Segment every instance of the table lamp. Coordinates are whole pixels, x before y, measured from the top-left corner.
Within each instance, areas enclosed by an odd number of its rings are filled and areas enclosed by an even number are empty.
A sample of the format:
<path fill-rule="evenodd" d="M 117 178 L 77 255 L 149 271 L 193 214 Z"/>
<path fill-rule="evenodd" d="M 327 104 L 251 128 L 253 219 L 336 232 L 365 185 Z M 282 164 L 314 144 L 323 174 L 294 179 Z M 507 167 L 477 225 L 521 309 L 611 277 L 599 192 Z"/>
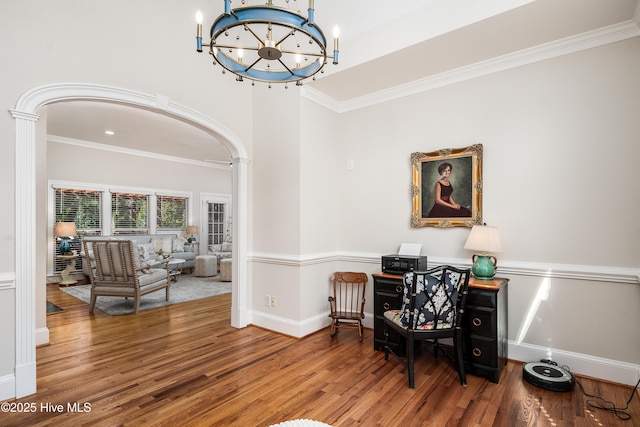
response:
<path fill-rule="evenodd" d="M 463 248 L 465 249 L 480 252 L 480 254 L 474 254 L 472 258 L 472 273 L 474 277 L 480 280 L 491 280 L 495 276 L 497 259 L 488 253 L 498 253 L 502 252 L 502 248 L 499 234 L 497 228 L 484 225 L 474 225 Z"/>
<path fill-rule="evenodd" d="M 195 236 L 193 236 L 198 234 L 198 226 L 188 226 L 185 233 L 190 234 L 190 237 L 186 240 L 190 243 L 192 243 L 196 241 L 197 240 Z"/>
<path fill-rule="evenodd" d="M 65 255 L 71 253 L 71 249 L 69 241 L 69 238 L 75 237 L 77 234 L 75 222 L 57 222 L 54 231 L 54 235 L 58 237 L 61 241 L 59 245 L 59 250 L 62 255 Z"/>

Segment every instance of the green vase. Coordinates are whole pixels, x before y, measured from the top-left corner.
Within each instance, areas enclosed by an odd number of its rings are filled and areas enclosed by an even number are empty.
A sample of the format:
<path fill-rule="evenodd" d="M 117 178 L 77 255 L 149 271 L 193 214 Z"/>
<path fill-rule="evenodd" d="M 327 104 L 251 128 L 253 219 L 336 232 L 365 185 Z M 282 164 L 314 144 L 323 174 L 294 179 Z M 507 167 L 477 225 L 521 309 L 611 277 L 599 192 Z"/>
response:
<path fill-rule="evenodd" d="M 491 280 L 495 276 L 496 270 L 496 263 L 497 261 L 495 257 L 487 255 L 474 255 L 472 258 L 473 263 L 472 268 L 472 273 L 474 277 L 480 280 Z"/>

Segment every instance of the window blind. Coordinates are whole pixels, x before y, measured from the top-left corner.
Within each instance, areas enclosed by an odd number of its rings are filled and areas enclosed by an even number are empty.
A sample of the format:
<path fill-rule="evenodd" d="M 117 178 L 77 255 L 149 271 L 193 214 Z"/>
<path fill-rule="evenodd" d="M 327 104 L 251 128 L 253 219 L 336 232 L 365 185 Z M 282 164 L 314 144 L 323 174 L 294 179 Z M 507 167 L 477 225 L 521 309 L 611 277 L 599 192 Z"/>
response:
<path fill-rule="evenodd" d="M 114 235 L 123 234 L 149 234 L 148 213 L 149 197 L 147 194 L 141 194 L 118 192 L 111 193 L 112 217 L 112 231 Z"/>
<path fill-rule="evenodd" d="M 75 222 L 77 233 L 83 235 L 100 235 L 102 231 L 102 191 L 61 188 L 55 188 L 55 212 L 53 220 L 53 229 L 56 222 Z M 65 268 L 67 261 L 60 260 L 58 257 L 60 255 L 59 246 L 60 241 L 55 238 L 53 242 L 54 266 L 54 271 L 59 272 Z M 80 240 L 78 239 L 70 239 L 71 250 L 79 254 L 82 250 Z M 80 259 L 78 257 L 75 267 L 78 271 L 81 269 Z"/>
<path fill-rule="evenodd" d="M 188 197 L 157 195 L 156 197 L 157 201 L 156 205 L 157 213 L 156 221 L 158 230 L 185 230 L 187 225 L 188 215 Z"/>

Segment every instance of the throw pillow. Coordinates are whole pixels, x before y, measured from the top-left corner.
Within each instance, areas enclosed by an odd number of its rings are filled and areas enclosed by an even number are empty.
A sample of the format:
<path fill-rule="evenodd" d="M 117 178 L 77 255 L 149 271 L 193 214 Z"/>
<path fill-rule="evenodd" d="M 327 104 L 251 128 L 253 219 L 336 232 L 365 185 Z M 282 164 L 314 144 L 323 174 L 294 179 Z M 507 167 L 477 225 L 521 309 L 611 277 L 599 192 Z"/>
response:
<path fill-rule="evenodd" d="M 138 245 L 141 253 L 141 256 L 145 261 L 156 258 L 156 252 L 154 244 L 150 243 L 144 243 Z"/>
<path fill-rule="evenodd" d="M 168 255 L 171 253 L 172 247 L 172 243 L 171 238 L 153 238 L 152 237 L 151 242 L 154 246 L 156 254 L 157 253 L 161 250 L 164 255 Z"/>
<path fill-rule="evenodd" d="M 232 250 L 232 243 L 228 243 L 226 242 L 221 245 L 221 251 L 224 252 L 231 252 Z"/>
<path fill-rule="evenodd" d="M 185 241 L 183 237 L 172 238 L 172 253 L 179 252 L 184 252 L 184 247 Z"/>

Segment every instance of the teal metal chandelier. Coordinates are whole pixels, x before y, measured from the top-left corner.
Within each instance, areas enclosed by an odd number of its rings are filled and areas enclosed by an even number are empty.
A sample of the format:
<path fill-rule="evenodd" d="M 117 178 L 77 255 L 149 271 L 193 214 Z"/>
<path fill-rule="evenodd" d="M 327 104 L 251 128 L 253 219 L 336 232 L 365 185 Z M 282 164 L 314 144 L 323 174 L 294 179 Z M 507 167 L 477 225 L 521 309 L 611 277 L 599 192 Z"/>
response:
<path fill-rule="evenodd" d="M 306 18 L 300 12 L 273 5 L 273 0 L 258 6 L 249 6 L 247 0 L 242 0 L 243 7 L 232 9 L 230 0 L 224 0 L 224 12 L 212 23 L 210 31 L 209 53 L 213 58 L 213 64 L 222 65 L 224 74 L 227 70 L 236 75 L 236 81 L 252 80 L 253 84 L 257 81 L 269 83 L 286 83 L 293 82 L 300 87 L 304 79 L 315 78 L 329 60 L 338 65 L 338 29 L 334 29 L 334 39 L 333 54 L 328 57 L 326 37 L 315 21 L 314 0 L 309 0 Z M 199 10 L 196 15 L 197 27 L 197 52 L 203 52 L 202 29 L 202 14 Z M 288 6 L 297 4 L 297 0 L 285 0 Z"/>

